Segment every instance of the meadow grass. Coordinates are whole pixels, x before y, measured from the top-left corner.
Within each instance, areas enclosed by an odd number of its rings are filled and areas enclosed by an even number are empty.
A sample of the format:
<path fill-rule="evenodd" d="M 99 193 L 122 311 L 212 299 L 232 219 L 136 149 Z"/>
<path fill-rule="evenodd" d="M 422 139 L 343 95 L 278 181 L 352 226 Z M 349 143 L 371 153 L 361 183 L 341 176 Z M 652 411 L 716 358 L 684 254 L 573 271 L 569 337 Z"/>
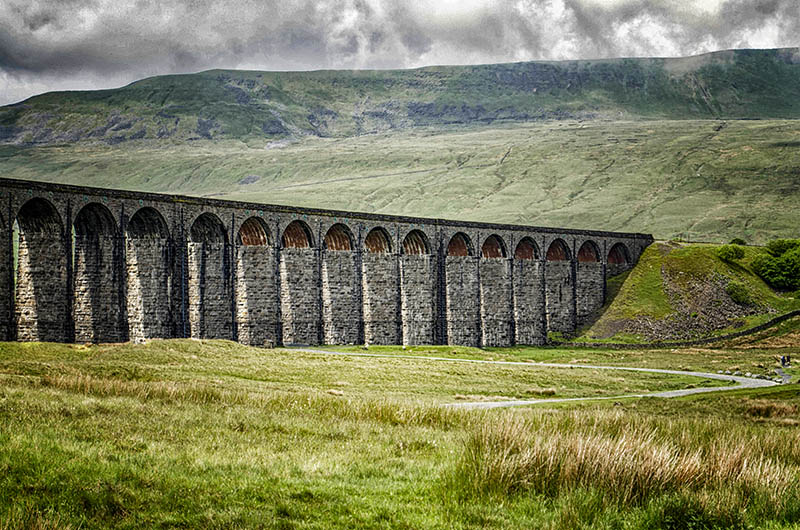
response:
<path fill-rule="evenodd" d="M 348 359 L 280 349 L 262 350 L 220 341 L 169 340 L 137 345 L 0 344 L 0 528 L 210 527 L 215 528 L 586 528 L 662 528 L 694 521 L 696 528 L 739 526 L 782 528 L 800 522 L 797 501 L 799 394 L 793 386 L 676 400 L 650 399 L 551 405 L 511 411 L 467 411 L 439 406 L 453 401 L 452 387 L 477 388 L 475 380 L 488 380 L 487 388 L 514 396 L 520 375 L 473 364 L 461 365 L 417 359 L 356 358 Z M 681 386 L 682 378 L 655 381 L 588 370 L 590 378 L 560 379 L 556 371 L 534 369 L 566 387 L 575 395 L 593 396 L 600 384 L 608 394 L 624 385 Z M 498 350 L 487 353 L 496 357 L 520 355 Z M 400 380 L 404 391 L 393 390 Z"/>

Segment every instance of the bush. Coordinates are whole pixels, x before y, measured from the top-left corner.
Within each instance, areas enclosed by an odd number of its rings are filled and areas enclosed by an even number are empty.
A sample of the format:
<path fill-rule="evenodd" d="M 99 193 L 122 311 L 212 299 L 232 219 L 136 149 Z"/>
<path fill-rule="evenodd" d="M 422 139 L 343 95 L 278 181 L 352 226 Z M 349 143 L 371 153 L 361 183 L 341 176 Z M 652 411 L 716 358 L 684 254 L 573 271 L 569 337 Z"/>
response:
<path fill-rule="evenodd" d="M 746 241 L 740 238 L 733 238 L 730 242 L 731 245 L 743 245 L 741 246 L 747 245 Z"/>
<path fill-rule="evenodd" d="M 774 256 L 779 257 L 796 248 L 800 248 L 800 240 L 796 239 L 777 239 L 767 243 L 766 247 L 768 252 Z"/>
<path fill-rule="evenodd" d="M 728 262 L 732 262 L 736 260 L 740 259 L 744 257 L 744 251 L 741 246 L 734 244 L 724 245 L 718 248 L 716 252 L 718 257 L 722 260 Z"/>
<path fill-rule="evenodd" d="M 759 255 L 754 260 L 752 264 L 752 270 L 774 288 L 784 290 L 791 290 L 800 289 L 800 244 L 789 250 L 786 250 L 778 256 L 766 254 Z M 773 252 L 773 249 L 782 248 L 776 244 L 771 250 L 768 244 L 768 251 Z M 788 241 L 786 240 L 776 240 L 779 241 Z"/>
<path fill-rule="evenodd" d="M 740 305 L 750 305 L 752 300 L 749 291 L 743 283 L 736 281 L 730 281 L 726 287 L 726 292 L 734 302 Z"/>

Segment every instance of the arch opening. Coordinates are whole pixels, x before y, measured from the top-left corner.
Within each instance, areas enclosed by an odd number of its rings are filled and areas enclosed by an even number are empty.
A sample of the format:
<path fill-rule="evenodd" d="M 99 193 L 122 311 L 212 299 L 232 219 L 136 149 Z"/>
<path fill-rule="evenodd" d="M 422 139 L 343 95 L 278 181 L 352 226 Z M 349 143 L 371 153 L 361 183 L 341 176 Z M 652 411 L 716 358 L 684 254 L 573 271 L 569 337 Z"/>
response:
<path fill-rule="evenodd" d="M 447 250 L 447 256 L 454 256 L 463 257 L 472 255 L 472 245 L 467 235 L 460 232 L 457 233 L 450 239 Z"/>
<path fill-rule="evenodd" d="M 295 220 L 290 223 L 283 232 L 281 243 L 283 248 L 309 248 L 313 247 L 313 241 L 310 229 L 303 221 Z"/>
<path fill-rule="evenodd" d="M 496 235 L 489 235 L 484 242 L 481 250 L 483 258 L 491 259 L 494 258 L 505 258 L 506 254 L 505 245 L 502 239 Z"/>
<path fill-rule="evenodd" d="M 34 233 L 44 235 L 50 233 L 60 233 L 62 225 L 60 217 L 54 206 L 47 200 L 38 198 L 34 198 L 26 202 L 19 211 L 17 215 L 17 220 L 19 227 L 20 233 Z"/>
<path fill-rule="evenodd" d="M 580 248 L 577 257 L 579 262 L 599 262 L 600 260 L 599 256 L 600 254 L 597 247 L 595 243 L 591 241 L 586 241 Z"/>
<path fill-rule="evenodd" d="M 102 236 L 112 236 L 116 231 L 116 223 L 110 211 L 103 205 L 99 203 L 89 203 L 81 209 L 75 219 L 74 224 L 75 233 L 77 237 Z"/>
<path fill-rule="evenodd" d="M 215 214 L 209 213 L 203 213 L 193 223 L 190 231 L 191 241 L 195 243 L 222 243 L 226 241 L 226 231 L 222 222 Z"/>
<path fill-rule="evenodd" d="M 547 252 L 546 257 L 547 261 L 569 261 L 570 257 L 569 251 L 567 246 L 565 242 L 560 239 L 555 239 L 550 245 Z"/>
<path fill-rule="evenodd" d="M 324 249 L 332 251 L 351 251 L 353 247 L 353 240 L 351 231 L 344 224 L 338 223 L 330 227 L 326 233 L 324 239 Z"/>
<path fill-rule="evenodd" d="M 403 253 L 406 255 L 426 255 L 430 253 L 428 242 L 428 239 L 422 231 L 414 229 L 407 234 L 403 241 Z"/>
<path fill-rule="evenodd" d="M 516 248 L 514 257 L 518 260 L 533 260 L 538 259 L 538 250 L 534 241 L 528 237 L 524 237 L 518 244 Z"/>
<path fill-rule="evenodd" d="M 391 252 L 391 247 L 390 238 L 384 228 L 378 227 L 372 229 L 368 234 L 365 240 L 365 246 L 368 253 L 387 254 Z"/>
<path fill-rule="evenodd" d="M 155 209 L 151 207 L 143 207 L 136 211 L 129 220 L 126 227 L 126 234 L 129 239 L 169 239 L 169 233 L 167 224 L 162 215 Z"/>
<path fill-rule="evenodd" d="M 237 237 L 237 244 L 241 246 L 266 246 L 270 244 L 269 230 L 265 221 L 258 217 L 250 217 L 240 227 Z"/>
<path fill-rule="evenodd" d="M 613 245 L 609 252 L 607 262 L 610 264 L 622 265 L 630 263 L 629 254 L 627 248 L 623 243 L 617 243 Z"/>

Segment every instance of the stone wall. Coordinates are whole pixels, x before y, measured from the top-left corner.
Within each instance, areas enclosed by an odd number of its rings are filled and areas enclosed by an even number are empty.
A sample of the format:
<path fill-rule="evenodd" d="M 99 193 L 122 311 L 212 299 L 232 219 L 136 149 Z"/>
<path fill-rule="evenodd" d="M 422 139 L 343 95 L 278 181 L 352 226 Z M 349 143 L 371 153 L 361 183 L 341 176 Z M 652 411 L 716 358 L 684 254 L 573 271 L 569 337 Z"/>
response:
<path fill-rule="evenodd" d="M 516 344 L 531 345 L 540 345 L 546 343 L 546 336 L 544 318 L 544 309 L 542 267 L 542 262 L 531 260 L 516 260 L 513 263 L 515 336 Z"/>
<path fill-rule="evenodd" d="M 225 339 L 232 339 L 231 294 L 225 243 L 201 243 L 189 242 L 187 246 L 188 264 L 188 298 L 190 334 L 192 338 Z"/>
<path fill-rule="evenodd" d="M 435 266 L 433 258 L 429 255 L 401 255 L 400 259 L 401 273 L 401 310 L 403 325 L 403 343 L 408 345 L 429 344 L 434 344 L 435 294 Z"/>
<path fill-rule="evenodd" d="M 398 310 L 400 305 L 399 294 L 397 256 L 392 254 L 365 253 L 362 257 L 363 277 L 363 306 L 365 342 L 369 344 L 399 344 L 401 340 L 400 316 Z"/>
<path fill-rule="evenodd" d="M 0 340 L 11 340 L 11 329 L 9 329 L 10 319 L 10 309 L 12 298 L 10 291 L 14 286 L 9 283 L 12 254 L 8 252 L 9 248 L 9 239 L 11 236 L 3 219 L 0 216 L 0 244 L 4 250 L 0 254 Z"/>
<path fill-rule="evenodd" d="M 323 343 L 328 344 L 355 344 L 359 342 L 359 329 L 362 324 L 360 316 L 361 310 L 358 306 L 357 286 L 358 276 L 356 269 L 356 254 L 351 251 L 324 251 L 322 263 L 322 297 Z"/>
<path fill-rule="evenodd" d="M 446 315 L 447 343 L 452 345 L 479 346 L 481 336 L 480 319 L 480 298 L 478 276 L 478 260 L 470 256 L 447 256 L 445 268 L 446 284 Z"/>
<path fill-rule="evenodd" d="M 45 233 L 22 233 L 20 237 L 18 256 L 19 263 L 18 267 L 16 303 L 17 339 L 23 341 L 40 341 L 63 342 L 67 340 L 70 321 L 67 305 L 67 265 L 66 252 L 59 234 Z"/>
<path fill-rule="evenodd" d="M 545 267 L 547 327 L 548 331 L 567 333 L 572 332 L 575 328 L 575 323 L 571 261 L 547 261 Z"/>
<path fill-rule="evenodd" d="M 317 253 L 314 249 L 306 248 L 285 248 L 280 250 L 280 269 L 282 332 L 284 344 L 316 345 L 320 343 L 320 293 L 318 287 Z"/>
<path fill-rule="evenodd" d="M 121 282 L 121 253 L 113 236 L 90 236 L 77 236 L 74 241 L 74 288 L 73 319 L 75 327 L 75 341 L 80 342 L 120 342 L 128 339 L 124 326 L 120 300 Z"/>
<path fill-rule="evenodd" d="M 237 248 L 236 287 L 236 306 L 238 341 L 244 344 L 256 346 L 273 345 L 277 343 L 277 326 L 278 294 L 275 279 L 275 269 L 276 249 L 268 246 L 241 246 Z"/>
<path fill-rule="evenodd" d="M 503 258 L 491 258 L 479 260 L 481 299 L 481 320 L 482 324 L 481 337 L 481 345 L 486 346 L 505 346 L 513 344 L 512 303 L 510 269 L 510 260 Z"/>
<path fill-rule="evenodd" d="M 169 244 L 167 240 L 155 238 L 127 239 L 126 244 L 127 315 L 129 340 L 138 342 L 152 338 L 171 338 L 172 322 L 171 302 L 172 282 L 169 259 Z"/>
<path fill-rule="evenodd" d="M 579 326 L 587 322 L 594 311 L 602 307 L 604 301 L 605 285 L 605 280 L 603 274 L 603 265 L 599 262 L 577 262 L 576 287 L 576 321 Z"/>

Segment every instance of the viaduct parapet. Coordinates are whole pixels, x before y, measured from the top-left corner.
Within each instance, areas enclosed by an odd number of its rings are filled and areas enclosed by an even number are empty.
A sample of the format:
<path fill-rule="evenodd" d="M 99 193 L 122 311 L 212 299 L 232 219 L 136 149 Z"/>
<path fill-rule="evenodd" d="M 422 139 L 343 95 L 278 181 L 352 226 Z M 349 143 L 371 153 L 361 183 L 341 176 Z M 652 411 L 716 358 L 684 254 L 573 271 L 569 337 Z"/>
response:
<path fill-rule="evenodd" d="M 651 235 L 456 221 L 313 209 L 0 179 L 0 239 L 5 250 L 0 255 L 0 339 L 25 341 L 112 342 L 177 337 L 233 339 L 246 344 L 442 344 L 488 346 L 547 343 L 547 331 L 571 332 L 604 303 L 607 278 L 630 269 L 653 239 Z"/>

